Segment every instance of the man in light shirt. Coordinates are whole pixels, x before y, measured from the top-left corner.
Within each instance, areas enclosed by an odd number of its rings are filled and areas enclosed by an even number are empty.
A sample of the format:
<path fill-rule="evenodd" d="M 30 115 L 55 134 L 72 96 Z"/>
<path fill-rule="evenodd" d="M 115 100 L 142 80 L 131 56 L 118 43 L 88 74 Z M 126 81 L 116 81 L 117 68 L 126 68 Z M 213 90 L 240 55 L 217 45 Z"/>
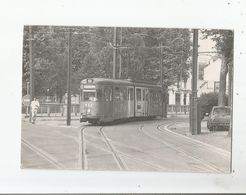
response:
<path fill-rule="evenodd" d="M 38 109 L 40 106 L 39 102 L 35 97 L 31 103 L 30 108 L 31 106 L 31 120 L 32 124 L 35 124 L 37 113 Z"/>

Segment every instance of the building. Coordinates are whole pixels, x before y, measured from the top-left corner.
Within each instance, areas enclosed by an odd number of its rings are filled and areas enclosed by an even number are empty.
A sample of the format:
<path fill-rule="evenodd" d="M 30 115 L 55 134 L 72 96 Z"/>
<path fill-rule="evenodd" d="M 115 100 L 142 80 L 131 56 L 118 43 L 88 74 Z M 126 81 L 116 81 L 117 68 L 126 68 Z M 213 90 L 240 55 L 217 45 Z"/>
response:
<path fill-rule="evenodd" d="M 199 98 L 201 94 L 208 93 L 214 93 L 212 92 L 218 93 L 219 90 L 220 72 L 222 60 L 218 57 L 213 56 L 215 57 L 210 57 L 209 59 L 205 60 L 199 62 L 198 87 L 198 91 L 197 94 Z M 189 110 L 190 99 L 192 90 L 191 81 L 191 74 L 190 76 L 187 81 L 188 82 L 182 82 L 178 84 L 173 85 L 168 87 L 168 112 L 170 113 L 174 112 L 178 113 L 179 112 L 183 112 Z"/>

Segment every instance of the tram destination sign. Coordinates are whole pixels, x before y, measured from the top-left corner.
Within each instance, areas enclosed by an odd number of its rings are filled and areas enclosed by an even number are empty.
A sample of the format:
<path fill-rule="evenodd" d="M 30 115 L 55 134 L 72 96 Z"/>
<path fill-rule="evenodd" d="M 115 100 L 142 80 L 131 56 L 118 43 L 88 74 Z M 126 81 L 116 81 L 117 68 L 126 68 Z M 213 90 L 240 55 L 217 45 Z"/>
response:
<path fill-rule="evenodd" d="M 84 85 L 83 88 L 86 89 L 95 89 L 95 85 Z"/>

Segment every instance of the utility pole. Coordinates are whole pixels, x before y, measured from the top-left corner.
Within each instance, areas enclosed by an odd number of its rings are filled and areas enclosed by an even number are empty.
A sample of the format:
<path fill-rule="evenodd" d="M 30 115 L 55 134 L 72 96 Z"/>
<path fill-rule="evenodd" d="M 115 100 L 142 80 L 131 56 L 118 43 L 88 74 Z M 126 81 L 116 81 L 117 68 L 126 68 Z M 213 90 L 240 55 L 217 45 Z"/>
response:
<path fill-rule="evenodd" d="M 120 48 L 120 54 L 119 58 L 120 56 L 119 61 L 119 80 L 121 78 L 122 70 L 122 51 Z M 122 46 L 122 26 L 120 29 L 120 46 Z"/>
<path fill-rule="evenodd" d="M 34 73 L 33 66 L 33 55 L 32 40 L 33 39 L 32 32 L 32 26 L 29 26 L 29 59 L 30 75 L 30 105 L 32 100 L 33 100 L 34 94 L 34 88 L 33 73 Z M 31 108 L 29 111 L 29 122 L 31 122 Z"/>
<path fill-rule="evenodd" d="M 68 59 L 67 76 L 67 126 L 70 126 L 71 122 L 71 29 L 69 29 L 68 38 Z"/>
<path fill-rule="evenodd" d="M 116 70 L 117 56 L 117 27 L 114 27 L 114 35 L 113 50 L 113 79 L 117 78 L 116 77 Z"/>
<path fill-rule="evenodd" d="M 160 42 L 160 76 L 161 90 L 162 88 L 161 93 L 161 103 L 162 117 L 164 117 L 164 95 L 163 80 L 163 52 L 162 43 L 162 39 Z"/>
<path fill-rule="evenodd" d="M 198 115 L 197 109 L 198 105 L 197 92 L 197 78 L 198 54 L 198 29 L 194 29 L 193 32 L 193 52 L 192 75 L 192 92 L 190 112 L 190 133 L 193 134 L 197 134 L 198 132 L 198 118 L 197 113 Z"/>

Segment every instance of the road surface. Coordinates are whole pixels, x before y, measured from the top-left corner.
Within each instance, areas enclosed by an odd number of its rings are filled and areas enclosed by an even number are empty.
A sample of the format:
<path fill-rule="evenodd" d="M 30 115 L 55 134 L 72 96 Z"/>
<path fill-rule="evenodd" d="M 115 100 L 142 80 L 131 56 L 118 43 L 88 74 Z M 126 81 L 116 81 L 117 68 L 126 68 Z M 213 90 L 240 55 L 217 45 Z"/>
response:
<path fill-rule="evenodd" d="M 77 127 L 61 127 L 44 124 L 38 124 L 34 125 L 27 122 L 22 122 L 22 147 L 21 156 L 22 168 L 59 169 L 99 170 L 126 171 L 154 171 L 177 172 L 195 172 L 218 173 L 230 173 L 230 152 L 214 146 L 192 139 L 189 137 L 170 131 L 168 126 L 178 122 L 182 122 L 186 119 L 172 119 L 156 120 L 127 122 L 112 125 L 94 126 L 87 124 L 78 124 Z"/>

